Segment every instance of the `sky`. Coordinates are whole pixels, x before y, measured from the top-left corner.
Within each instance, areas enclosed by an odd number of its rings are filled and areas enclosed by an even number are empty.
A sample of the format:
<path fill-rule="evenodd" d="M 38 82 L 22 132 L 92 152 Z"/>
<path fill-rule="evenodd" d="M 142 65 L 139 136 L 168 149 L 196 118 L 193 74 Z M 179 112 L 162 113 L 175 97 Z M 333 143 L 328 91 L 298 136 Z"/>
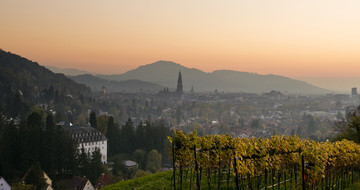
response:
<path fill-rule="evenodd" d="M 174 61 L 188 67 L 210 72 L 221 69 L 242 71 L 263 74 L 275 74 L 303 80 L 322 87 L 346 90 L 352 87 L 360 87 L 360 62 L 360 1 L 356 0 L 270 0 L 216 0 L 108 0 L 104 1 L 94 0 L 59 1 L 37 0 L 0 0 L 0 49 L 15 53 L 44 65 L 50 65 L 62 68 L 75 68 L 103 74 L 118 74 L 160 60 Z"/>

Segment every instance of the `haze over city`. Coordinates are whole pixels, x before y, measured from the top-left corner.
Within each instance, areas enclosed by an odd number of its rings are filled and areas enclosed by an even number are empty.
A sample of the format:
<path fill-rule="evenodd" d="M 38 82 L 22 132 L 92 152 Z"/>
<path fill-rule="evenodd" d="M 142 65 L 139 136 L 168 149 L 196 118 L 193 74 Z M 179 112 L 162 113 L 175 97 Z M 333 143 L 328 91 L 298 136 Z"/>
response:
<path fill-rule="evenodd" d="M 242 189 L 246 190 L 259 189 L 360 189 L 360 37 L 360 1 L 316 0 L 225 0 L 183 0 L 179 1 L 161 0 L 75 0 L 52 1 L 44 0 L 0 0 L 0 190 L 23 189 L 51 190 L 184 189 Z"/>
<path fill-rule="evenodd" d="M 0 20 L 1 28 L 0 45 L 6 51 L 15 52 L 43 65 L 50 65 L 62 68 L 75 68 L 103 74 L 119 74 L 146 64 L 161 60 L 173 61 L 191 68 L 196 68 L 208 72 L 225 69 L 263 74 L 275 74 L 302 80 L 321 87 L 333 90 L 349 91 L 350 87 L 360 87 L 358 74 L 360 57 L 358 53 L 360 25 L 359 1 L 348 1 L 276 1 L 180 1 L 176 2 L 163 0 L 155 1 L 109 1 L 100 3 L 96 1 L 65 1 L 53 2 L 37 0 L 33 1 L 18 1 L 2 0 L 0 4 Z"/>

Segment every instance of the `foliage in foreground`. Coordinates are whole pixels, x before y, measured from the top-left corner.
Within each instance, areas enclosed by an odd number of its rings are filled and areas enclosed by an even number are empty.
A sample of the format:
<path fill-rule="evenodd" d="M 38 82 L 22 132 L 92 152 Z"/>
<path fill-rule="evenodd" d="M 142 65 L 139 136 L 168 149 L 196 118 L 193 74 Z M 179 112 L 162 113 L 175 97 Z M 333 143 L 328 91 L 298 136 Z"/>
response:
<path fill-rule="evenodd" d="M 174 137 L 169 139 L 175 146 L 176 167 L 181 170 L 189 170 L 196 171 L 195 160 L 200 168 L 208 171 L 207 176 L 211 176 L 211 171 L 220 169 L 227 168 L 235 173 L 235 170 L 241 176 L 245 176 L 255 178 L 265 175 L 266 171 L 284 172 L 289 168 L 301 168 L 301 157 L 303 156 L 306 164 L 305 173 L 307 185 L 318 185 L 329 173 L 344 169 L 348 171 L 351 169 L 357 168 L 360 163 L 360 145 L 348 140 L 337 141 L 333 143 L 328 141 L 322 143 L 301 139 L 298 137 L 273 136 L 269 139 L 255 138 L 245 139 L 247 138 L 236 138 L 226 135 L 197 136 L 196 132 L 187 135 L 180 131 L 175 131 Z M 195 159 L 195 150 L 196 150 L 197 158 Z"/>

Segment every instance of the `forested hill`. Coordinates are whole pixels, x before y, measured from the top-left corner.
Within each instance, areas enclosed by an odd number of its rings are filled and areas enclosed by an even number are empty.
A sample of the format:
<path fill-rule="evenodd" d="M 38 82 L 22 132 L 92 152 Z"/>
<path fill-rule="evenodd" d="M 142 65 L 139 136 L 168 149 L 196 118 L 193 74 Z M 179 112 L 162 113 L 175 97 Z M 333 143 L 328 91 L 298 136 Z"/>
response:
<path fill-rule="evenodd" d="M 118 81 L 108 80 L 97 77 L 90 74 L 83 74 L 85 75 L 72 76 L 68 76 L 76 82 L 82 84 L 84 84 L 90 87 L 93 92 L 100 91 L 101 91 L 104 86 L 111 92 L 142 92 L 140 91 L 149 92 L 157 92 L 164 88 L 163 87 L 157 84 L 149 82 L 137 80 L 132 80 Z"/>
<path fill-rule="evenodd" d="M 24 102 L 31 105 L 32 104 L 39 103 L 39 101 L 55 99 L 55 97 L 70 97 L 73 99 L 83 99 L 91 93 L 90 88 L 82 84 L 78 84 L 64 75 L 62 74 L 56 74 L 35 62 L 29 60 L 18 55 L 8 52 L 6 52 L 0 49 L 0 97 L 1 103 L 0 108 L 10 111 L 16 94 L 21 91 Z"/>

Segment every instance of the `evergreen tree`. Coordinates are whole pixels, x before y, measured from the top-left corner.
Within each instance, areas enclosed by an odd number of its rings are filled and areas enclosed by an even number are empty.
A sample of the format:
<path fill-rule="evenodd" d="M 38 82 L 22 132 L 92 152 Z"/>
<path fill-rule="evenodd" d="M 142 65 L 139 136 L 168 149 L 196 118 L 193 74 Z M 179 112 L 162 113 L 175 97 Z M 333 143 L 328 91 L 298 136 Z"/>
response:
<path fill-rule="evenodd" d="M 123 164 L 122 163 L 123 159 L 120 155 L 116 155 L 114 159 L 114 163 L 112 173 L 115 175 L 121 176 L 122 175 L 122 171 L 124 168 Z"/>
<path fill-rule="evenodd" d="M 146 151 L 142 149 L 136 149 L 134 152 L 133 157 L 134 155 L 134 160 L 137 164 L 138 163 L 140 169 L 145 169 L 146 163 Z"/>
<path fill-rule="evenodd" d="M 96 115 L 94 111 L 93 110 L 90 114 L 90 119 L 89 120 L 91 127 L 96 128 L 97 128 L 97 124 Z"/>
<path fill-rule="evenodd" d="M 143 148 L 145 145 L 144 138 L 145 140 L 145 133 L 146 127 L 144 127 L 142 122 L 140 122 L 135 131 L 136 144 L 136 148 Z"/>
<path fill-rule="evenodd" d="M 28 117 L 27 122 L 27 126 L 31 128 L 37 128 L 37 129 L 41 128 L 42 122 L 41 124 L 41 119 L 42 119 L 40 114 L 36 112 L 32 112 Z"/>
<path fill-rule="evenodd" d="M 147 121 L 146 123 L 146 127 L 144 133 L 144 146 L 145 150 L 149 152 L 151 150 L 154 148 L 154 139 L 158 138 L 162 138 L 157 135 L 162 135 L 160 134 L 156 134 L 153 129 L 153 127 L 151 123 Z"/>
<path fill-rule="evenodd" d="M 90 180 L 94 185 L 95 183 L 98 178 L 103 172 L 104 171 L 102 165 L 101 158 L 102 156 L 99 148 L 97 146 L 92 154 L 90 162 L 90 168 L 88 175 L 87 175 Z"/>
<path fill-rule="evenodd" d="M 105 115 L 100 115 L 102 116 L 98 116 L 97 119 L 97 129 L 104 135 L 108 134 L 107 133 L 107 126 L 109 117 Z"/>
<path fill-rule="evenodd" d="M 119 148 L 120 144 L 119 140 L 120 136 L 120 132 L 118 127 L 115 125 L 114 120 L 112 116 L 110 116 L 108 120 L 107 127 L 107 131 L 106 136 L 108 140 L 108 145 L 109 155 L 115 155 L 115 154 L 120 152 Z"/>
<path fill-rule="evenodd" d="M 80 153 L 80 155 L 78 157 L 79 169 L 78 169 L 80 176 L 87 176 L 89 172 L 90 168 L 90 163 L 89 156 L 86 152 L 84 148 L 85 147 L 82 147 Z"/>
<path fill-rule="evenodd" d="M 130 117 L 124 126 L 123 126 L 121 130 L 122 150 L 125 153 L 131 154 L 135 147 L 134 143 L 135 137 L 133 127 L 133 123 Z"/>
<path fill-rule="evenodd" d="M 21 146 L 22 160 L 21 164 L 23 168 L 23 169 L 27 169 L 31 164 L 35 162 L 40 161 L 40 158 L 42 158 L 44 153 L 42 150 L 43 140 L 42 136 L 43 138 L 42 124 L 41 117 L 38 113 L 34 112 L 32 113 L 31 113 L 27 119 L 26 125 L 20 127 L 20 132 Z"/>
<path fill-rule="evenodd" d="M 56 147 L 56 141 L 62 139 L 57 139 L 55 131 L 55 125 L 54 123 L 52 114 L 48 114 L 46 118 L 46 122 L 45 129 L 46 129 L 44 137 L 45 143 L 43 143 L 43 151 L 42 164 L 44 168 L 50 175 L 54 173 L 55 173 L 56 166 L 57 165 L 53 163 L 57 160 L 56 150 L 60 147 Z"/>
<path fill-rule="evenodd" d="M 315 132 L 317 130 L 318 126 L 316 123 L 315 119 L 312 115 L 308 114 L 309 115 L 305 115 L 303 119 L 307 126 L 306 131 L 308 136 Z"/>
<path fill-rule="evenodd" d="M 50 113 L 49 113 L 46 118 L 46 128 L 47 132 L 49 130 L 51 130 L 55 128 L 54 118 L 52 114 Z"/>
<path fill-rule="evenodd" d="M 46 186 L 46 182 L 44 177 L 44 173 L 41 167 L 39 162 L 36 162 L 35 164 L 31 166 L 31 167 L 28 171 L 25 178 L 25 182 L 26 184 L 30 184 L 34 186 L 35 186 L 36 190 L 41 190 L 45 188 Z"/>
<path fill-rule="evenodd" d="M 12 170 L 16 169 L 19 163 L 20 154 L 19 143 L 19 138 L 18 131 L 15 126 L 14 127 L 12 123 L 8 124 L 1 123 L 0 125 L 3 125 L 3 129 L 0 134 L 0 176 L 7 178 L 10 174 Z"/>
<path fill-rule="evenodd" d="M 15 118 L 18 116 L 23 116 L 25 115 L 25 111 L 27 111 L 27 106 L 24 102 L 23 99 L 23 95 L 21 91 L 17 91 L 15 94 L 13 101 L 13 102 L 8 104 L 9 110 L 12 117 Z"/>

